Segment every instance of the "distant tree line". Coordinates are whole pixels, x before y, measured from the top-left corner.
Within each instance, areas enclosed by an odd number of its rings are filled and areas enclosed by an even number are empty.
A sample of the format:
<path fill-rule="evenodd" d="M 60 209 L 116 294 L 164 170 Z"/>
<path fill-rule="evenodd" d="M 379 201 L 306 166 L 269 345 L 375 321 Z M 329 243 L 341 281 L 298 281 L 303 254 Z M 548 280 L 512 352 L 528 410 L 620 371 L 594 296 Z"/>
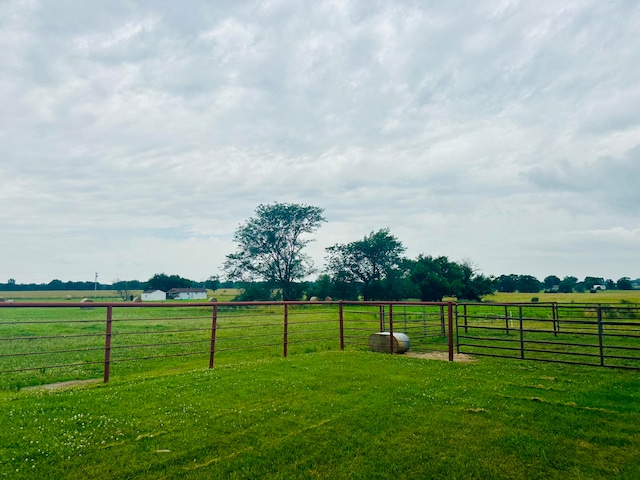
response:
<path fill-rule="evenodd" d="M 185 278 L 178 275 L 168 275 L 163 273 L 153 275 L 148 281 L 130 280 L 116 280 L 111 284 L 104 284 L 97 282 L 86 281 L 80 282 L 69 281 L 65 282 L 55 279 L 48 283 L 28 283 L 26 284 L 18 283 L 13 279 L 9 279 L 7 283 L 0 283 L 0 291 L 60 291 L 83 290 L 111 290 L 134 291 L 153 289 L 157 289 L 167 291 L 173 288 L 206 288 L 214 290 L 221 288 L 229 288 L 240 287 L 241 284 L 234 282 L 221 282 L 218 276 L 212 276 L 204 281 L 196 281 Z"/>
<path fill-rule="evenodd" d="M 573 276 L 567 276 L 562 279 L 554 275 L 546 276 L 542 282 L 530 275 L 519 275 L 512 274 L 508 275 L 502 275 L 496 278 L 496 291 L 501 292 L 537 293 L 541 291 L 549 293 L 555 292 L 562 293 L 593 291 L 603 286 L 608 290 L 632 290 L 634 283 L 640 284 L 640 279 L 632 281 L 630 277 L 623 277 L 615 281 L 601 277 L 586 276 L 583 281 L 579 281 L 577 277 Z"/>
<path fill-rule="evenodd" d="M 314 233 L 325 221 L 322 208 L 301 204 L 275 203 L 257 206 L 254 216 L 238 227 L 233 237 L 238 249 L 227 256 L 223 266 L 227 278 L 223 281 L 217 276 L 211 276 L 206 281 L 198 282 L 177 275 L 155 274 L 148 281 L 128 280 L 116 280 L 110 285 L 91 282 L 63 282 L 56 279 L 46 284 L 17 284 L 13 278 L 5 284 L 0 283 L 0 290 L 117 290 L 126 301 L 134 290 L 156 289 L 166 291 L 172 288 L 240 288 L 242 292 L 236 299 L 242 301 L 265 300 L 299 300 L 305 298 L 356 300 L 388 300 L 419 299 L 423 301 L 440 301 L 446 297 L 479 302 L 482 296 L 496 292 L 537 293 L 541 291 L 562 293 L 593 291 L 603 288 L 609 289 L 631 290 L 636 282 L 627 277 L 614 280 L 588 276 L 582 282 L 572 275 L 561 278 L 551 274 L 541 281 L 531 275 L 502 274 L 498 277 L 486 276 L 478 273 L 470 261 L 455 262 L 444 256 L 435 257 L 422 254 L 413 259 L 403 256 L 406 249 L 400 240 L 386 228 L 371 232 L 360 239 L 326 248 L 326 264 L 319 273 L 303 249 L 313 240 L 307 237 Z M 310 282 L 304 280 L 317 273 L 316 281 Z"/>

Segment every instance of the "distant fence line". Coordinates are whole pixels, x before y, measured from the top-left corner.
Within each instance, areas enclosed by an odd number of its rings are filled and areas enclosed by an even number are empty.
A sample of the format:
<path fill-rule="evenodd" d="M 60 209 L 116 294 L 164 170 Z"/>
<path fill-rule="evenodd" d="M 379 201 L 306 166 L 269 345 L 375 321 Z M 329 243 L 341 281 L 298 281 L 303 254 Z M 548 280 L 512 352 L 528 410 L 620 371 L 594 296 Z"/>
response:
<path fill-rule="evenodd" d="M 145 371 L 139 361 L 185 356 L 202 357 L 211 369 L 220 355 L 233 359 L 311 352 L 317 349 L 367 349 L 370 335 L 376 332 L 389 332 L 389 352 L 394 353 L 394 332 L 405 333 L 410 338 L 412 351 L 423 352 L 441 350 L 448 352 L 449 361 L 454 359 L 454 352 L 523 360 L 535 360 L 623 368 L 640 369 L 640 308 L 632 306 L 558 304 L 554 303 L 499 304 L 440 302 L 173 302 L 151 303 L 107 302 L 78 303 L 60 302 L 17 302 L 0 304 L 0 384 L 8 375 L 16 385 L 100 376 L 108 383 L 114 365 L 129 365 L 137 371 Z"/>

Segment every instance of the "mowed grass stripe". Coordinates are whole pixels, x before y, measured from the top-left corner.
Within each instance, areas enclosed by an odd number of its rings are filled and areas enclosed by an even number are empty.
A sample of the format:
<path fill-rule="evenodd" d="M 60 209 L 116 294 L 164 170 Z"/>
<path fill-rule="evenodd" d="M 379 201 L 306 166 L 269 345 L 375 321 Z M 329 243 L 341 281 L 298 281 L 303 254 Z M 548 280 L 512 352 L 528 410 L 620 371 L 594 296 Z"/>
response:
<path fill-rule="evenodd" d="M 55 391 L 0 392 L 0 475 L 9 478 L 333 478 L 637 478 L 640 471 L 640 408 L 637 373 L 569 366 L 482 359 L 474 363 L 450 363 L 364 352 L 348 351 L 293 355 L 287 358 L 268 358 L 179 374 L 167 370 L 152 378 L 113 380 L 111 384 Z"/>

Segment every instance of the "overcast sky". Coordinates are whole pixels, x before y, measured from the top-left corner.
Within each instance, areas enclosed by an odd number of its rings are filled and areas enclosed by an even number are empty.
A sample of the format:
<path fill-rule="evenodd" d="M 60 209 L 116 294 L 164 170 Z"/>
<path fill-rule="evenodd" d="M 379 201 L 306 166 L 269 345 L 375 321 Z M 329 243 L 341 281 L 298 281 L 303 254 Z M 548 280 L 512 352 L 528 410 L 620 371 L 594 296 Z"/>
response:
<path fill-rule="evenodd" d="M 575 275 L 640 278 L 640 8 L 637 0 L 427 1 L 320 0 L 132 1 L 0 0 L 0 283 L 12 277 L 19 283 L 88 280 L 147 279 L 160 271 L 199 280 L 218 274 L 225 256 L 234 251 L 233 232 L 261 203 L 294 202 L 322 207 L 327 220 L 308 249 L 321 269 L 327 246 L 353 241 L 386 226 L 406 245 L 408 255 L 445 255 L 456 261 L 470 259 L 483 274 Z"/>

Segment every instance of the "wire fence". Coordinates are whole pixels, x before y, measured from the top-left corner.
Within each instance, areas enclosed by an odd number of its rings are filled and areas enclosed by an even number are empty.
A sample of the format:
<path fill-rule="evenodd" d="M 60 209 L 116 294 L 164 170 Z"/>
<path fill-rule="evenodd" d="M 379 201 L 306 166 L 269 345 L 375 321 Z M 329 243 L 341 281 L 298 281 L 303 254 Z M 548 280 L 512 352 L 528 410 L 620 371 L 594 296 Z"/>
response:
<path fill-rule="evenodd" d="M 122 303 L 5 303 L 0 306 L 0 388 L 19 388 L 27 385 L 102 377 L 105 383 L 110 380 L 112 371 L 125 374 L 207 364 L 212 369 L 217 362 L 231 363 L 269 357 L 336 349 L 368 349 L 370 336 L 376 332 L 397 330 L 411 336 L 412 350 L 443 349 L 453 352 L 452 305 L 448 304 L 376 302 L 310 302 Z M 390 336 L 389 352 L 394 353 L 394 337 Z M 180 363 L 176 357 L 189 357 Z"/>
<path fill-rule="evenodd" d="M 640 369 L 640 306 L 548 303 L 499 304 L 436 302 L 230 302 L 200 303 L 196 302 L 126 303 L 107 302 L 83 303 L 6 303 L 0 303 L 0 389 L 10 389 L 39 384 L 99 378 L 108 383 L 113 371 L 122 376 L 219 365 L 258 360 L 262 358 L 329 350 L 372 350 L 396 353 L 400 350 L 399 334 L 405 335 L 413 352 L 447 351 L 449 360 L 453 360 L 454 352 L 522 360 L 532 360 L 635 369 Z"/>

